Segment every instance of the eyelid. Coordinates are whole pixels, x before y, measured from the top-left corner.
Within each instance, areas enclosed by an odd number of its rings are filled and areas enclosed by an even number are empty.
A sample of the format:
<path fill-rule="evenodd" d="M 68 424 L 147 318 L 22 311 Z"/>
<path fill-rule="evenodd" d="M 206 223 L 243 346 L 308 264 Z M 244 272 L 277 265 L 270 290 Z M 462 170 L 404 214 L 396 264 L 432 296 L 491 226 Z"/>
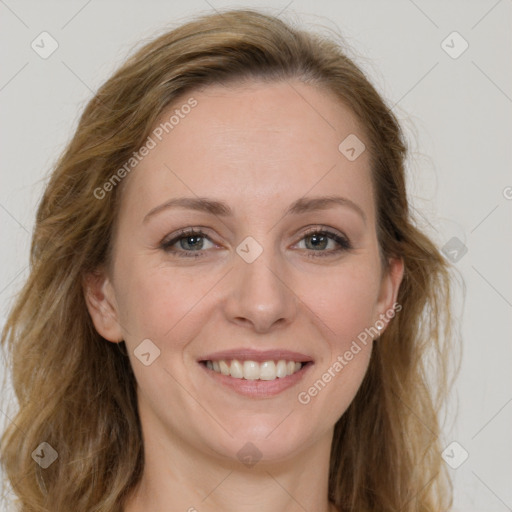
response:
<path fill-rule="evenodd" d="M 331 240 L 335 241 L 340 247 L 337 249 L 329 251 L 318 251 L 318 256 L 326 256 L 338 254 L 342 251 L 346 252 L 351 250 L 354 248 L 350 238 L 344 232 L 322 225 L 314 225 L 313 227 L 309 228 L 301 234 L 301 239 L 296 243 L 300 243 L 304 238 L 313 234 L 317 234 L 327 236 Z M 307 251 L 313 253 L 317 251 Z"/>
<path fill-rule="evenodd" d="M 189 227 L 180 229 L 176 232 L 163 238 L 163 239 L 158 246 L 162 248 L 171 246 L 178 242 L 181 239 L 196 235 L 205 238 L 214 243 L 210 236 L 206 232 L 209 228 L 199 227 Z"/>
<path fill-rule="evenodd" d="M 313 225 L 309 227 L 303 232 L 302 233 L 302 237 L 306 236 L 310 234 L 319 233 L 325 232 L 331 234 L 346 238 L 348 241 L 348 238 L 343 232 L 331 227 L 323 225 Z"/>

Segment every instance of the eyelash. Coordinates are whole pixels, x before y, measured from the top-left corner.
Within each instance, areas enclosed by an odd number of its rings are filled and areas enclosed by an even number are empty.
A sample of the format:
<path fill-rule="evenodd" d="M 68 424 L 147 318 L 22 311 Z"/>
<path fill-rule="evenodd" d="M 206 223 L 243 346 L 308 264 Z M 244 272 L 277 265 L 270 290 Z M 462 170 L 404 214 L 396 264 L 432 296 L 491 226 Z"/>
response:
<path fill-rule="evenodd" d="M 308 257 L 317 258 L 327 257 L 336 255 L 343 251 L 349 251 L 353 248 L 348 238 L 339 235 L 323 227 L 316 227 L 307 231 L 300 240 L 313 235 L 325 236 L 339 244 L 340 248 L 328 251 L 321 251 L 307 250 L 316 254 L 308 254 Z M 181 240 L 194 236 L 199 236 L 207 239 L 211 241 L 209 237 L 202 231 L 191 228 L 185 228 L 169 241 L 162 241 L 159 247 L 167 253 L 177 257 L 188 258 L 194 258 L 203 257 L 204 250 L 192 251 L 177 251 L 170 248 Z"/>

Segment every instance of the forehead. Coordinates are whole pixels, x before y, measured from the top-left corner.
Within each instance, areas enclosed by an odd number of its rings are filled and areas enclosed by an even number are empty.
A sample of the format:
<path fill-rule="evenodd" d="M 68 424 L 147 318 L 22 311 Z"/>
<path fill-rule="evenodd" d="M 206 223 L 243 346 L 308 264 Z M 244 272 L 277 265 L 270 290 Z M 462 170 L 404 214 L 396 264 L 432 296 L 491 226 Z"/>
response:
<path fill-rule="evenodd" d="M 126 193 L 128 202 L 136 189 L 139 204 L 144 203 L 149 208 L 159 202 L 185 195 L 214 197 L 230 202 L 235 211 L 251 204 L 255 207 L 267 208 L 272 200 L 289 203 L 301 196 L 339 192 L 366 206 L 368 215 L 372 216 L 372 195 L 368 151 L 364 151 L 356 160 L 351 161 L 340 150 L 340 143 L 350 137 L 356 136 L 361 141 L 365 141 L 365 134 L 350 108 L 325 89 L 295 81 L 272 83 L 258 82 L 226 86 L 214 85 L 184 95 L 163 111 L 150 135 L 155 145 L 130 176 Z"/>

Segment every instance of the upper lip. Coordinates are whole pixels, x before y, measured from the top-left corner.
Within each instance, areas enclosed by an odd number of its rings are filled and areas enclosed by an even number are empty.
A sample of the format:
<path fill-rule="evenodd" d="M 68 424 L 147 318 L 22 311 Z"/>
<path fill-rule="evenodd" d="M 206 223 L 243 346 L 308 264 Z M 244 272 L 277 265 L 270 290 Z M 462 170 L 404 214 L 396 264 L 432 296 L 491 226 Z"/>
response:
<path fill-rule="evenodd" d="M 257 362 L 261 362 L 273 360 L 282 360 L 300 362 L 312 362 L 313 360 L 310 356 L 297 352 L 279 349 L 273 350 L 261 351 L 244 348 L 240 348 L 238 349 L 226 350 L 213 353 L 200 358 L 199 361 L 205 361 L 234 360 L 248 360 Z"/>

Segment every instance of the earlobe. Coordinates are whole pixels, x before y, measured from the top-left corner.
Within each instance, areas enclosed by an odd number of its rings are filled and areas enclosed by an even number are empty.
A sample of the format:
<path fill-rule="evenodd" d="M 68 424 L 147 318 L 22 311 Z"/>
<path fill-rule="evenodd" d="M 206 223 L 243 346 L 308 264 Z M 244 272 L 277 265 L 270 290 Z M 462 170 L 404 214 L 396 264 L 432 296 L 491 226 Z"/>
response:
<path fill-rule="evenodd" d="M 379 320 L 384 322 L 384 326 L 380 330 L 379 335 L 381 335 L 386 329 L 388 323 L 395 315 L 395 311 L 399 311 L 398 307 L 396 307 L 398 294 L 404 273 L 404 262 L 402 258 L 390 258 L 389 262 L 389 266 L 382 280 L 379 300 L 378 304 Z"/>
<path fill-rule="evenodd" d="M 118 320 L 118 310 L 113 287 L 110 280 L 104 271 L 97 271 L 87 274 L 84 278 L 82 284 L 84 296 L 89 313 L 96 329 L 99 334 L 106 339 L 112 342 L 119 342 L 123 340 L 123 335 L 121 326 Z"/>

